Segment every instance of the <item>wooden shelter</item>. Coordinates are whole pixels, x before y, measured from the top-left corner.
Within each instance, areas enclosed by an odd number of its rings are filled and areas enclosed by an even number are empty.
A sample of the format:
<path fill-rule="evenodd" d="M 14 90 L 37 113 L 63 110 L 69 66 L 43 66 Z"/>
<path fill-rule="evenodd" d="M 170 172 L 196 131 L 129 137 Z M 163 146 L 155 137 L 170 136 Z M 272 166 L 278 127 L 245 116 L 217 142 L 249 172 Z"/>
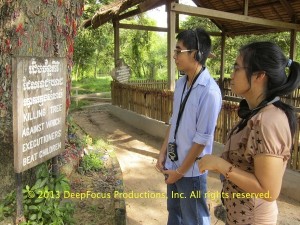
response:
<path fill-rule="evenodd" d="M 144 84 L 131 82 L 127 84 L 113 81 L 112 84 L 112 104 L 120 107 L 154 119 L 168 123 L 170 115 L 172 114 L 173 92 L 175 81 L 175 65 L 172 56 L 175 43 L 175 36 L 179 29 L 179 14 L 190 15 L 209 18 L 219 28 L 219 32 L 209 33 L 212 35 L 217 35 L 221 37 L 222 46 L 221 57 L 221 70 L 219 84 L 224 95 L 222 109 L 219 115 L 214 138 L 215 142 L 225 143 L 227 134 L 229 130 L 238 120 L 237 113 L 239 99 L 234 96 L 230 89 L 229 80 L 224 78 L 225 52 L 225 37 L 252 34 L 260 34 L 286 31 L 290 32 L 290 58 L 294 60 L 296 52 L 296 35 L 300 28 L 300 0 L 294 0 L 193 0 L 196 6 L 190 6 L 181 4 L 174 0 L 119 0 L 101 8 L 93 17 L 88 20 L 84 21 L 83 26 L 88 27 L 92 26 L 95 29 L 108 21 L 112 21 L 114 25 L 115 43 L 115 62 L 117 62 L 119 55 L 119 29 L 134 29 L 164 32 L 168 33 L 168 83 L 159 83 L 148 80 Z M 168 24 L 167 28 L 136 25 L 121 23 L 121 20 L 155 8 L 162 5 L 166 5 L 167 19 Z M 300 171 L 300 107 L 299 103 L 300 95 L 300 87 L 290 95 L 282 98 L 283 101 L 293 105 L 297 108 L 298 116 L 298 123 L 293 146 L 293 153 L 288 164 L 288 168 L 296 171 Z"/>
<path fill-rule="evenodd" d="M 233 36 L 251 34 L 261 34 L 266 33 L 288 31 L 291 33 L 290 49 L 290 58 L 294 60 L 296 52 L 296 34 L 300 29 L 300 0 L 228 0 L 224 1 L 216 0 L 193 0 L 196 6 L 190 6 L 182 4 L 177 0 L 119 0 L 102 7 L 96 12 L 94 16 L 83 23 L 84 27 L 91 27 L 95 29 L 107 22 L 112 21 L 114 25 L 115 49 L 115 63 L 119 57 L 119 29 L 134 29 L 165 32 L 168 33 L 168 88 L 173 91 L 175 83 L 175 72 L 176 70 L 174 60 L 172 60 L 173 48 L 175 45 L 175 35 L 179 30 L 179 14 L 183 14 L 209 18 L 221 31 L 210 35 L 218 35 L 222 37 L 221 65 L 220 84 L 222 89 L 224 79 L 225 45 L 225 38 L 228 36 Z M 167 6 L 166 7 L 168 27 L 166 28 L 126 24 L 120 23 L 121 20 L 147 11 L 163 5 Z"/>

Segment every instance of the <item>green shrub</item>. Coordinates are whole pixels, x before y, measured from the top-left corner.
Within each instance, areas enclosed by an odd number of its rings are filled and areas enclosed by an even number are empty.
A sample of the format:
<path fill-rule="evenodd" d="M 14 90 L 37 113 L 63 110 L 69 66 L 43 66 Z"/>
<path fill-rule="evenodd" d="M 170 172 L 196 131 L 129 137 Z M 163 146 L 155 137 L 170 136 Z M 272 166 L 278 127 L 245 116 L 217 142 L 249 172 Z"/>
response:
<path fill-rule="evenodd" d="M 49 173 L 47 164 L 43 163 L 37 167 L 36 174 L 36 180 L 35 184 L 31 187 L 27 184 L 23 190 L 22 189 L 23 197 L 24 217 L 26 218 L 26 222 L 19 223 L 22 225 L 58 225 L 62 224 L 66 225 L 70 225 L 74 224 L 73 216 L 74 212 L 74 205 L 70 202 L 66 202 L 62 201 L 63 193 L 70 191 L 70 185 L 64 174 L 57 177 L 53 177 L 51 173 Z M 0 221 L 5 218 L 3 217 L 12 216 L 15 211 L 16 205 L 16 195 L 14 191 L 7 195 L 3 202 L 0 203 Z"/>
<path fill-rule="evenodd" d="M 85 172 L 92 171 L 98 171 L 102 169 L 104 167 L 103 162 L 101 159 L 102 156 L 104 156 L 100 153 L 93 152 L 86 155 L 84 155 L 81 161 L 81 165 L 83 169 Z"/>

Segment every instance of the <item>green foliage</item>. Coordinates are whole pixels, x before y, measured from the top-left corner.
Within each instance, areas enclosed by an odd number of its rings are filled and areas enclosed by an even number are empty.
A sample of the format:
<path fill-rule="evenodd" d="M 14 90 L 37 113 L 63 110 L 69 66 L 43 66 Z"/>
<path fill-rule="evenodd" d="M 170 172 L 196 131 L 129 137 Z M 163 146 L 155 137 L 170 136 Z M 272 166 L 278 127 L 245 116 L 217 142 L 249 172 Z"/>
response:
<path fill-rule="evenodd" d="M 102 169 L 103 169 L 104 165 L 103 164 L 103 160 L 102 162 L 101 158 L 103 155 L 102 153 L 98 152 L 92 152 L 87 155 L 84 155 L 81 161 L 81 166 L 85 172 L 94 171 L 98 171 Z"/>
<path fill-rule="evenodd" d="M 15 192 L 10 192 L 12 193 L 7 194 L 5 198 L 1 203 L 0 201 L 0 221 L 1 221 L 6 217 L 11 216 L 15 209 L 15 207 L 16 201 L 15 203 L 16 197 Z"/>
<path fill-rule="evenodd" d="M 75 64 L 74 69 L 72 72 L 72 76 L 77 80 L 79 80 L 85 77 L 97 77 L 98 74 L 102 74 L 109 73 L 114 67 L 113 50 L 113 32 L 111 32 L 113 29 L 112 24 L 108 23 L 96 29 L 88 28 L 89 29 L 80 28 L 76 37 L 74 45 L 75 50 L 73 59 Z M 83 16 L 83 20 L 90 19 L 101 6 L 102 5 L 107 4 L 111 2 L 111 0 L 100 1 L 94 0 L 87 0 L 85 4 L 85 10 Z"/>
<path fill-rule="evenodd" d="M 22 225 L 41 225 L 45 224 L 54 225 L 58 225 L 62 224 L 69 225 L 74 224 L 74 220 L 72 218 L 74 211 L 74 205 L 70 202 L 63 202 L 62 197 L 64 192 L 70 192 L 70 186 L 69 182 L 64 175 L 59 175 L 58 177 L 54 177 L 49 173 L 47 164 L 43 163 L 37 167 L 36 174 L 36 180 L 35 184 L 31 187 L 27 184 L 22 191 L 23 195 L 23 199 L 24 215 L 26 219 L 26 222 L 19 223 Z M 12 216 L 16 207 L 16 195 L 14 191 L 7 195 L 3 202 L 0 203 L 0 221 L 6 216 Z"/>
<path fill-rule="evenodd" d="M 183 30 L 189 29 L 193 29 L 201 27 L 207 31 L 212 32 L 220 32 L 220 31 L 216 25 L 212 22 L 211 21 L 211 20 L 207 18 L 199 17 L 189 16 L 187 19 L 187 20 L 181 22 L 180 25 L 181 29 L 185 29 Z"/>
<path fill-rule="evenodd" d="M 79 95 L 85 94 L 100 93 L 101 91 L 101 98 L 110 98 L 111 96 L 110 89 L 111 91 L 111 85 L 112 77 L 110 76 L 105 76 L 101 77 L 93 78 L 95 77 L 89 77 L 76 81 L 72 81 L 72 85 L 71 94 L 72 96 L 76 97 L 77 93 Z M 77 110 L 96 102 L 92 99 L 88 100 L 82 99 L 78 100 L 72 100 L 71 102 L 70 111 Z"/>
<path fill-rule="evenodd" d="M 166 68 L 167 70 L 167 41 L 166 36 L 159 36 L 156 32 L 137 30 L 121 30 L 120 34 L 121 50 L 120 55 L 130 67 L 132 72 L 132 79 L 158 79 L 163 76 L 167 77 Z M 127 23 L 134 24 L 149 26 L 155 26 L 155 21 L 142 14 L 134 19 L 128 20 Z"/>
<path fill-rule="evenodd" d="M 84 145 L 85 146 L 91 146 L 93 144 L 93 140 L 89 135 L 85 135 L 83 139 Z"/>
<path fill-rule="evenodd" d="M 166 36 L 159 36 L 156 32 L 152 32 L 137 30 L 132 30 L 122 29 L 120 33 L 120 56 L 129 66 L 131 70 L 132 79 L 162 79 L 163 77 L 167 78 L 167 50 L 166 52 L 167 46 Z M 114 67 L 114 44 L 113 27 L 111 23 L 107 23 L 96 29 L 87 28 L 89 29 L 81 28 L 78 32 L 75 42 L 74 61 L 75 65 L 72 74 L 74 80 L 78 81 L 84 78 L 96 77 L 100 74 L 107 74 L 111 72 Z M 111 2 L 112 1 L 105 1 L 87 0 L 85 6 L 83 20 L 90 19 L 99 8 L 104 4 Z M 155 21 L 150 19 L 143 14 L 141 14 L 128 20 L 123 20 L 127 23 L 150 26 L 155 26 Z"/>
<path fill-rule="evenodd" d="M 81 110 L 85 107 L 91 105 L 91 101 L 87 100 L 78 100 L 78 102 L 74 101 L 72 101 L 69 109 L 70 111 L 71 112 L 75 110 Z"/>
<path fill-rule="evenodd" d="M 111 145 L 106 141 L 102 139 L 98 139 L 94 140 L 88 135 L 86 135 L 83 139 L 84 145 L 89 149 L 89 153 L 83 156 L 80 163 L 81 172 L 99 171 L 100 170 L 104 169 L 104 164 L 103 162 L 105 157 L 106 151 L 109 152 L 113 152 L 113 149 Z"/>
<path fill-rule="evenodd" d="M 93 145 L 94 148 L 99 149 L 104 149 L 109 151 L 113 151 L 113 149 L 111 145 L 106 141 L 102 139 L 99 139 L 95 141 Z"/>
<path fill-rule="evenodd" d="M 156 32 L 148 31 L 120 29 L 120 56 L 128 64 L 131 69 L 132 73 L 131 79 L 167 79 L 167 40 L 166 35 L 161 35 Z M 108 74 L 114 67 L 114 46 L 113 27 L 111 23 L 107 23 L 94 30 L 92 29 L 80 29 L 75 43 L 73 79 L 82 81 L 82 78 L 92 77 L 96 77 L 100 74 Z M 277 33 L 261 35 L 239 36 L 234 38 L 230 37 L 226 37 L 225 58 L 225 74 L 229 75 L 231 72 L 231 65 L 233 64 L 238 53 L 238 49 L 243 45 L 252 41 L 265 40 L 271 40 L 278 44 L 283 50 L 288 57 L 289 49 L 290 36 L 287 31 L 286 33 Z M 217 26 L 207 18 L 189 16 L 185 21 L 181 22 L 180 27 L 182 29 L 201 27 L 210 32 L 221 32 Z M 221 36 L 212 36 L 213 46 L 213 52 L 217 58 L 208 59 L 207 64 L 213 76 L 220 76 L 221 48 Z M 87 0 L 85 6 L 83 20 L 90 19 L 101 6 L 112 2 L 112 0 Z M 126 20 L 122 20 L 122 23 L 135 24 L 149 26 L 155 26 L 155 21 L 142 14 L 130 18 Z M 300 61 L 300 48 L 298 48 L 296 60 Z M 298 33 L 297 38 L 297 46 L 300 46 L 300 36 Z"/>
<path fill-rule="evenodd" d="M 78 94 L 88 94 L 98 92 L 110 92 L 111 88 L 110 85 L 112 80 L 111 76 L 105 76 L 101 77 L 95 77 L 97 78 L 92 77 L 81 79 L 77 81 L 72 81 L 72 95 L 76 94 L 76 92 L 75 90 L 77 89 Z"/>

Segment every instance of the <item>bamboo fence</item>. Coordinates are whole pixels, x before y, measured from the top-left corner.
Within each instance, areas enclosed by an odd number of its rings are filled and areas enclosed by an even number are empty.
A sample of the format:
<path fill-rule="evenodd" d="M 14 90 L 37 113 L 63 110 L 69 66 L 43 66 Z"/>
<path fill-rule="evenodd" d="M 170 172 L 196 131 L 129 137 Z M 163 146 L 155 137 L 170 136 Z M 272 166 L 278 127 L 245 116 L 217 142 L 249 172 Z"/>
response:
<path fill-rule="evenodd" d="M 112 104 L 120 107 L 157 120 L 162 121 L 168 124 L 172 113 L 173 99 L 173 92 L 166 89 L 166 81 L 145 81 L 131 82 L 126 84 L 112 81 L 111 85 L 112 99 Z M 240 99 L 231 92 L 229 79 L 225 79 L 223 82 L 223 95 L 224 93 L 222 109 L 219 115 L 214 136 L 216 142 L 223 143 L 223 145 L 226 141 L 228 131 L 237 123 L 239 119 L 237 115 L 238 106 Z M 298 121 L 295 136 L 292 155 L 288 165 L 289 168 L 295 171 L 300 171 L 300 148 L 299 144 L 300 138 L 299 130 L 300 124 L 300 114 L 299 110 L 300 102 L 300 89 L 296 89 L 291 95 L 283 97 L 282 100 L 296 107 L 298 117 Z"/>

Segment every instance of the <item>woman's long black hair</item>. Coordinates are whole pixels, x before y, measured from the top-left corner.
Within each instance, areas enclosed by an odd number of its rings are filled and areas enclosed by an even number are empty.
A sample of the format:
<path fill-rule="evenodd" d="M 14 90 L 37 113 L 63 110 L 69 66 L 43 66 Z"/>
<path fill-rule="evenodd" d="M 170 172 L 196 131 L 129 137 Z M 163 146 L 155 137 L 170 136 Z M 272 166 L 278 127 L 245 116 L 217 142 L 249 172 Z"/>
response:
<path fill-rule="evenodd" d="M 249 83 L 250 84 L 251 77 L 254 72 L 260 71 L 264 71 L 268 78 L 267 84 L 266 97 L 264 101 L 254 110 L 245 118 L 237 125 L 238 131 L 242 130 L 246 125 L 249 119 L 254 116 L 257 112 L 269 102 L 277 96 L 282 96 L 290 94 L 293 91 L 299 86 L 300 78 L 300 65 L 299 63 L 286 58 L 281 49 L 275 44 L 271 42 L 256 42 L 249 44 L 245 46 L 240 49 L 240 54 L 243 59 L 243 65 L 246 69 L 246 72 Z M 289 124 L 292 137 L 293 137 L 296 129 L 297 123 L 297 118 L 293 107 L 281 101 L 277 101 L 272 104 L 280 109 L 284 111 L 288 119 Z M 288 71 L 288 76 L 286 72 L 286 71 Z"/>

